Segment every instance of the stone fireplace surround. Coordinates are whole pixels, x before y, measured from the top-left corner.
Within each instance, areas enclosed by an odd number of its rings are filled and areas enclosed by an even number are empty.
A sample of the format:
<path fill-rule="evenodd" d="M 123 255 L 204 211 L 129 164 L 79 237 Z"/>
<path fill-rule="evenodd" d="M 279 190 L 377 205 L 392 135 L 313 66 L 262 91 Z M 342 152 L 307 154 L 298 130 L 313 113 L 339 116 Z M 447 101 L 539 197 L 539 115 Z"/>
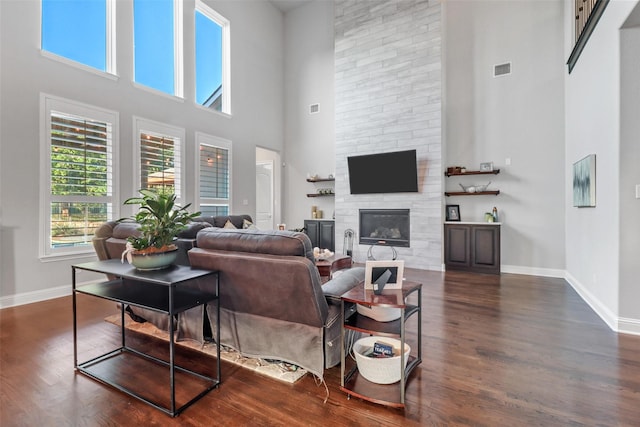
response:
<path fill-rule="evenodd" d="M 336 0 L 334 10 L 335 134 L 336 177 L 335 186 L 335 227 L 336 253 L 343 253 L 345 231 L 359 231 L 359 209 L 410 209 L 410 247 L 398 247 L 398 258 L 404 260 L 407 267 L 431 270 L 442 270 L 442 175 L 441 98 L 442 85 L 441 68 L 441 3 L 433 0 L 378 0 L 354 2 L 349 0 Z M 419 193 L 360 195 L 350 195 L 347 162 L 347 156 L 413 149 L 417 150 L 419 184 Z M 356 244 L 360 236 L 354 236 L 353 258 L 355 262 L 366 262 L 369 245 Z M 392 254 L 387 246 L 373 246 L 376 259 L 391 259 Z"/>

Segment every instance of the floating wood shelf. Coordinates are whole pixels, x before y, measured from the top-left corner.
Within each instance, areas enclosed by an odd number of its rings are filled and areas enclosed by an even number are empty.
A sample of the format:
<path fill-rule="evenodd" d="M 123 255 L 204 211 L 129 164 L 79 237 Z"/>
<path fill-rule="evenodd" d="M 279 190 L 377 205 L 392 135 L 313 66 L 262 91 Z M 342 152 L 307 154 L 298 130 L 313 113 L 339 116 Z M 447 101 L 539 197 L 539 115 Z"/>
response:
<path fill-rule="evenodd" d="M 320 197 L 331 196 L 335 196 L 335 193 L 327 193 L 323 194 L 317 193 L 311 193 L 306 195 L 308 196 L 306 197 Z"/>
<path fill-rule="evenodd" d="M 476 175 L 487 175 L 491 174 L 496 175 L 500 173 L 500 169 L 495 169 L 491 171 L 467 171 L 463 173 L 461 172 L 454 172 L 450 173 L 446 171 L 444 173 L 446 177 L 455 176 Z"/>
<path fill-rule="evenodd" d="M 496 190 L 494 191 L 488 191 L 469 193 L 471 192 L 445 192 L 446 197 L 447 196 L 467 196 L 488 195 L 496 195 L 500 194 L 500 190 Z"/>
<path fill-rule="evenodd" d="M 307 182 L 322 182 L 335 181 L 335 178 L 307 178 Z"/>

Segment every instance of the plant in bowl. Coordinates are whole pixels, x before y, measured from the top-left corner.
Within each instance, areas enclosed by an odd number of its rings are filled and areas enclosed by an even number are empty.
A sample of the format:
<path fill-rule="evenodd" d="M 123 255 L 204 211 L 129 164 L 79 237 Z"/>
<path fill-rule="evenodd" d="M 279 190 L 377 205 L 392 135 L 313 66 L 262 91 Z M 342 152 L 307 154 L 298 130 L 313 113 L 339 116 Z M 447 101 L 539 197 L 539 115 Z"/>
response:
<path fill-rule="evenodd" d="M 141 197 L 133 197 L 126 200 L 125 205 L 139 204 L 139 211 L 131 218 L 139 224 L 139 235 L 128 237 L 127 249 L 123 252 L 122 259 L 126 256 L 130 263 L 142 270 L 150 270 L 166 268 L 176 260 L 178 247 L 173 243 L 179 232 L 185 229 L 189 221 L 200 215 L 200 212 L 191 213 L 187 211 L 191 203 L 179 208 L 175 203 L 176 197 L 175 193 L 168 193 L 146 189 L 139 190 Z"/>

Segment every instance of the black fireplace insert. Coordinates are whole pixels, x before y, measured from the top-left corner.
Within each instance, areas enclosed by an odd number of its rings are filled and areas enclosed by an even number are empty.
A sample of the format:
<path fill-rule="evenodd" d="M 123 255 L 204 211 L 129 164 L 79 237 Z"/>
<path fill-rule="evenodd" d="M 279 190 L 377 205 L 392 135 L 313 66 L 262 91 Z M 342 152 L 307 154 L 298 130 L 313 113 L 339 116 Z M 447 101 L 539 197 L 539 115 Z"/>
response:
<path fill-rule="evenodd" d="M 410 209 L 361 209 L 359 212 L 359 243 L 365 245 L 380 245 L 398 247 L 410 247 Z"/>

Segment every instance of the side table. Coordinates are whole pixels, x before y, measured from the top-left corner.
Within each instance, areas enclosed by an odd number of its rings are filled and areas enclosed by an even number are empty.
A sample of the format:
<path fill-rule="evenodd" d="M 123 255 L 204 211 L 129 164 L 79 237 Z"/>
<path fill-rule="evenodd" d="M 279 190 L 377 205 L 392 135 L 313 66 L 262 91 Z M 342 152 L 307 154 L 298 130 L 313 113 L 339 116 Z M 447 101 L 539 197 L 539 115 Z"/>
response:
<path fill-rule="evenodd" d="M 118 259 L 72 265 L 74 360 L 74 367 L 81 373 L 109 385 L 174 417 L 214 388 L 219 386 L 221 377 L 219 327 L 216 327 L 216 338 L 217 356 L 216 377 L 209 377 L 175 364 L 175 315 L 189 309 L 218 299 L 219 293 L 218 273 L 214 271 L 200 270 L 185 266 L 172 266 L 166 269 L 153 271 L 141 271 L 128 264 L 123 264 Z M 121 307 L 121 343 L 120 347 L 85 362 L 78 363 L 77 293 L 119 302 Z M 167 314 L 169 318 L 169 362 L 128 347 L 125 337 L 125 305 L 133 305 Z M 122 385 L 123 380 L 135 384 L 125 374 L 121 374 L 118 382 L 117 368 L 118 364 L 137 363 L 141 360 L 150 363 L 144 365 L 150 369 L 141 375 L 152 373 L 159 376 L 166 374 L 170 389 L 170 401 L 168 405 L 159 402 L 158 393 L 154 390 L 133 390 L 132 384 Z M 176 377 L 179 373 L 181 383 L 189 378 L 204 386 L 203 390 L 190 399 L 182 392 L 180 397 L 187 402 L 176 408 Z M 77 270 L 83 270 L 110 275 L 116 279 L 77 287 L 76 276 Z M 181 284 L 213 275 L 215 285 L 210 293 Z M 217 319 L 219 318 L 219 304 L 216 303 L 218 312 Z"/>
<path fill-rule="evenodd" d="M 338 255 L 336 254 L 332 256 L 325 259 L 320 259 L 316 261 L 316 266 L 323 282 L 330 280 L 334 272 L 346 268 L 350 268 L 353 264 L 352 258 L 347 255 Z"/>
<path fill-rule="evenodd" d="M 364 289 L 364 284 L 360 284 L 341 296 L 343 319 L 341 337 L 341 384 L 340 389 L 350 396 L 355 396 L 373 402 L 393 407 L 404 408 L 405 404 L 405 390 L 408 376 L 422 360 L 421 342 L 422 316 L 421 309 L 422 297 L 421 292 L 422 284 L 408 281 L 404 281 L 401 289 L 386 289 L 379 295 L 374 294 L 373 290 Z M 392 384 L 376 384 L 359 375 L 356 362 L 347 359 L 345 345 L 345 330 L 350 330 L 365 333 L 369 335 L 386 336 L 399 338 L 401 343 L 400 348 L 404 349 L 406 335 L 405 326 L 406 320 L 415 314 L 417 315 L 417 349 L 413 348 L 406 362 L 405 370 L 401 370 L 401 378 L 399 382 Z M 397 308 L 401 310 L 400 319 L 388 322 L 380 322 L 360 314 L 356 311 L 356 303 L 369 307 L 375 306 L 380 307 Z M 417 291 L 417 304 L 407 304 L 407 298 Z M 400 366 L 404 365 L 404 353 L 401 351 Z"/>

